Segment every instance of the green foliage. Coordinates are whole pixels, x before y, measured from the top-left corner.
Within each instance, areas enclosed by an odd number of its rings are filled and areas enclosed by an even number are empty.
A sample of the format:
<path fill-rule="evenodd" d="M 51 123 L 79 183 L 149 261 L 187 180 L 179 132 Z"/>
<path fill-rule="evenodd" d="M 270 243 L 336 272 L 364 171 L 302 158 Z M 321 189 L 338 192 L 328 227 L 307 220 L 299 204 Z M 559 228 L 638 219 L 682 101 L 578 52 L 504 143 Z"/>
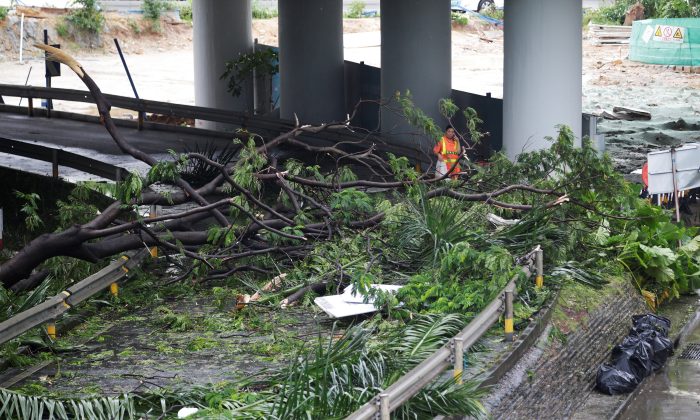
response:
<path fill-rule="evenodd" d="M 487 7 L 483 9 L 478 13 L 482 13 L 481 14 L 495 19 L 502 20 L 504 19 L 504 9 L 498 9 L 492 5 L 489 7 Z"/>
<path fill-rule="evenodd" d="M 144 180 L 137 171 L 133 171 L 121 182 L 117 182 L 116 194 L 116 198 L 127 205 L 132 203 L 132 201 L 137 200 L 140 196 L 144 186 Z"/>
<path fill-rule="evenodd" d="M 161 306 L 154 309 L 158 317 L 156 320 L 157 325 L 168 328 L 171 332 L 185 332 L 194 329 L 194 321 L 186 314 L 175 314 L 169 307 Z"/>
<path fill-rule="evenodd" d="M 419 267 L 439 264 L 441 255 L 451 247 L 472 237 L 472 227 L 469 223 L 470 215 L 463 211 L 463 204 L 453 198 L 439 198 L 429 199 L 424 195 L 420 195 L 416 200 L 407 200 L 398 217 L 397 225 L 393 230 L 395 236 L 391 239 L 397 252 L 402 259 L 412 262 L 412 267 Z"/>
<path fill-rule="evenodd" d="M 252 9 L 252 15 L 253 19 L 270 19 L 278 17 L 278 9 L 272 9 L 266 8 L 261 6 L 257 0 L 253 0 Z"/>
<path fill-rule="evenodd" d="M 138 35 L 142 32 L 142 28 L 140 24 L 137 20 L 129 18 L 127 21 L 127 23 L 129 27 L 134 34 Z"/>
<path fill-rule="evenodd" d="M 39 286 L 26 293 L 19 295 L 9 291 L 0 285 L 0 309 L 0 322 L 10 318 L 15 315 L 31 308 L 46 300 L 50 295 L 54 276 L 46 278 Z"/>
<path fill-rule="evenodd" d="M 6 7 L 0 6 L 0 21 L 3 21 L 7 16 L 9 9 Z"/>
<path fill-rule="evenodd" d="M 105 22 L 104 16 L 99 8 L 96 0 L 74 0 L 74 4 L 83 6 L 75 9 L 68 15 L 67 19 L 76 29 L 93 34 L 98 34 L 101 32 Z"/>
<path fill-rule="evenodd" d="M 225 71 L 220 77 L 221 80 L 227 80 L 227 89 L 234 97 L 241 96 L 244 81 L 252 77 L 254 73 L 256 77 L 262 77 L 266 75 L 272 76 L 279 73 L 278 54 L 275 50 L 266 48 L 252 53 L 242 54 L 236 59 L 225 62 Z"/>
<path fill-rule="evenodd" d="M 343 222 L 346 223 L 353 221 L 363 220 L 374 213 L 374 209 L 371 198 L 365 192 L 359 191 L 353 188 L 347 188 L 339 192 L 333 193 L 330 203 L 335 215 Z"/>
<path fill-rule="evenodd" d="M 188 0 L 185 5 L 180 5 L 179 8 L 179 13 L 181 20 L 191 23 L 193 19 L 192 10 L 192 0 Z"/>
<path fill-rule="evenodd" d="M 468 25 L 469 21 L 468 17 L 463 13 L 456 13 L 452 12 L 451 15 L 452 22 L 460 26 L 466 26 Z"/>
<path fill-rule="evenodd" d="M 44 225 L 44 223 L 38 211 L 38 203 L 41 199 L 37 193 L 25 193 L 16 190 L 15 195 L 18 199 L 22 200 L 24 203 L 20 210 L 25 216 L 25 225 L 29 231 L 36 231 Z"/>
<path fill-rule="evenodd" d="M 484 134 L 479 131 L 478 126 L 483 123 L 483 120 L 478 117 L 476 110 L 470 107 L 466 107 L 463 111 L 466 121 L 466 125 L 472 144 L 478 144 L 484 135 Z"/>
<path fill-rule="evenodd" d="M 235 230 L 229 227 L 223 227 L 216 225 L 209 228 L 208 234 L 207 241 L 214 245 L 227 247 L 231 245 L 237 239 Z"/>
<path fill-rule="evenodd" d="M 62 20 L 57 23 L 56 22 L 55 28 L 57 35 L 62 38 L 67 38 L 69 35 L 69 29 L 68 25 L 65 20 Z"/>
<path fill-rule="evenodd" d="M 624 233 L 609 237 L 603 244 L 620 251 L 617 258 L 630 272 L 640 290 L 654 293 L 658 303 L 678 297 L 684 293 L 689 293 L 700 288 L 700 239 L 697 228 L 687 228 L 673 222 L 668 212 L 660 208 L 646 204 L 639 207 L 636 211 L 639 223 L 626 229 Z"/>
<path fill-rule="evenodd" d="M 345 18 L 362 18 L 364 9 L 366 5 L 365 1 L 355 0 L 349 4 L 348 10 L 345 14 Z"/>
<path fill-rule="evenodd" d="M 79 399 L 57 399 L 44 397 L 28 396 L 5 389 L 0 389 L 0 418 L 17 419 L 37 419 L 48 418 L 61 420 L 78 419 L 130 419 L 136 417 L 136 411 L 135 404 L 132 398 L 126 396 L 116 397 L 106 397 Z"/>
<path fill-rule="evenodd" d="M 673 18 L 696 17 L 700 16 L 699 11 L 699 4 L 697 0 L 692 0 L 689 2 L 686 0 L 640 0 L 644 8 L 644 14 L 645 18 Z M 629 7 L 635 4 L 639 0 L 616 0 L 612 4 L 602 7 L 597 10 L 588 11 L 584 17 L 584 25 L 590 22 L 601 24 L 608 24 L 619 25 L 623 23 L 625 18 L 625 14 Z"/>
<path fill-rule="evenodd" d="M 408 308 L 418 312 L 424 311 L 446 313 L 476 314 L 489 303 L 514 275 L 516 270 L 512 256 L 505 249 L 494 247 L 481 251 L 475 250 L 464 241 L 449 248 L 442 258 L 438 267 L 431 271 L 427 270 L 413 276 L 399 292 L 398 297 Z"/>
<path fill-rule="evenodd" d="M 429 117 L 419 108 L 413 103 L 410 91 L 406 91 L 404 95 L 397 91 L 395 94 L 395 99 L 401 110 L 406 121 L 411 125 L 419 129 L 431 138 L 437 141 L 442 137 L 442 131 L 434 121 L 433 119 Z"/>
<path fill-rule="evenodd" d="M 232 179 L 241 186 L 251 191 L 258 192 L 260 189 L 260 184 L 254 175 L 267 164 L 267 158 L 262 154 L 257 151 L 254 139 L 251 136 L 245 146 L 241 149 L 235 166 L 235 170 L 232 175 Z"/>
<path fill-rule="evenodd" d="M 575 281 L 592 288 L 597 289 L 601 289 L 604 285 L 608 284 L 608 280 L 600 275 L 585 268 L 575 261 L 570 261 L 551 270 L 551 275 L 553 278 L 562 277 Z"/>
<path fill-rule="evenodd" d="M 461 317 L 454 315 L 432 315 L 418 318 L 408 325 L 380 338 L 374 343 L 370 340 L 375 332 L 373 328 L 361 324 L 347 330 L 339 340 L 320 339 L 314 351 L 304 355 L 277 380 L 283 384 L 271 410 L 273 418 L 300 418 L 312 413 L 315 418 L 336 418 L 345 417 L 394 382 L 443 345 L 463 327 L 464 323 Z M 431 418 L 437 415 L 456 415 L 479 416 L 485 412 L 478 400 L 484 391 L 478 391 L 475 383 L 469 382 L 459 386 L 453 381 L 437 381 L 422 390 L 397 411 L 396 418 Z"/>
<path fill-rule="evenodd" d="M 696 17 L 700 16 L 700 9 L 697 1 L 688 2 L 687 0 L 668 0 L 664 2 L 660 2 L 659 7 L 659 17 L 666 18 L 681 18 Z"/>
<path fill-rule="evenodd" d="M 175 182 L 187 161 L 183 155 L 176 161 L 168 161 L 170 160 L 160 161 L 151 167 L 147 175 L 147 183 L 152 184 L 158 182 L 167 183 L 171 183 Z"/>
<path fill-rule="evenodd" d="M 167 10 L 169 6 L 167 1 L 163 0 L 144 0 L 143 5 L 143 13 L 145 18 L 154 21 L 160 19 L 163 12 Z"/>
<path fill-rule="evenodd" d="M 92 220 L 99 212 L 95 196 L 92 192 L 96 190 L 103 193 L 114 192 L 113 184 L 85 183 L 80 183 L 75 187 L 66 200 L 57 200 L 56 204 L 58 209 L 57 216 L 59 228 L 65 229 L 75 224 L 83 224 Z"/>

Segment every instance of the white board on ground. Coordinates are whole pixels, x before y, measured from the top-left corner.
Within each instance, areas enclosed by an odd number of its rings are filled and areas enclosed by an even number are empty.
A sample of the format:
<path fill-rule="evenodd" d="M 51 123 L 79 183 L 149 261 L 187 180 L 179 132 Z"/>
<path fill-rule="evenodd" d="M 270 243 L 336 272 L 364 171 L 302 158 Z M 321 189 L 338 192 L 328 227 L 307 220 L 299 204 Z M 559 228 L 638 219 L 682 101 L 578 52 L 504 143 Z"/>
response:
<path fill-rule="evenodd" d="M 350 286 L 345 289 L 344 294 L 318 297 L 314 299 L 314 303 L 317 305 L 332 318 L 340 318 L 374 312 L 377 310 L 374 305 L 374 300 L 371 298 L 364 304 L 364 297 L 358 293 L 353 296 L 354 286 Z M 372 284 L 369 288 L 376 289 L 388 292 L 395 293 L 403 286 L 397 285 L 378 285 Z"/>
<path fill-rule="evenodd" d="M 678 190 L 682 191 L 694 188 L 700 187 L 700 144 L 696 143 L 691 143 L 676 149 L 676 177 Z M 653 195 L 656 194 L 666 194 L 673 193 L 673 185 L 671 151 L 666 149 L 665 151 L 653 152 L 648 154 L 648 179 L 649 183 L 648 192 Z"/>

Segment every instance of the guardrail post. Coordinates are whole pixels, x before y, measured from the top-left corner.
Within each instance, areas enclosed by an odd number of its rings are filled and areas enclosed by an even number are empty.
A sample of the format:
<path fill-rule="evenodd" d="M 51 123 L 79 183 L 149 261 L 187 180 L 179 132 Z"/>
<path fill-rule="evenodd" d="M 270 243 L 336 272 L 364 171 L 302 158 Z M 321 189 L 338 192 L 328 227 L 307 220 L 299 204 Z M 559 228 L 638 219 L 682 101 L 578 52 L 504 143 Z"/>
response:
<path fill-rule="evenodd" d="M 32 117 L 34 116 L 33 103 L 33 99 L 34 98 L 30 97 L 28 99 L 28 114 L 31 118 Z"/>
<path fill-rule="evenodd" d="M 506 339 L 506 341 L 513 341 L 514 330 L 513 319 L 513 289 L 508 289 L 505 293 L 505 313 L 504 328 Z"/>
<path fill-rule="evenodd" d="M 542 288 L 543 286 L 543 251 L 541 248 L 536 251 L 536 287 L 538 288 Z"/>
<path fill-rule="evenodd" d="M 149 219 L 151 219 L 157 217 L 157 205 L 151 205 L 149 212 Z M 154 246 L 150 248 L 150 254 L 152 258 L 157 258 L 158 256 L 158 246 Z"/>
<path fill-rule="evenodd" d="M 384 420 L 390 420 L 390 407 L 389 409 L 390 398 L 389 394 L 385 393 L 379 394 L 379 402 L 380 406 L 379 419 Z"/>
<path fill-rule="evenodd" d="M 144 127 L 144 122 L 145 112 L 140 111 L 138 112 L 137 127 L 138 131 L 142 131 Z"/>
<path fill-rule="evenodd" d="M 463 384 L 463 359 L 464 351 L 463 338 L 459 337 L 455 337 L 453 340 L 454 344 L 454 370 L 453 375 L 456 380 L 457 384 Z"/>
<path fill-rule="evenodd" d="M 58 151 L 57 149 L 52 149 L 52 174 L 53 178 L 57 179 L 58 177 L 59 172 Z"/>
<path fill-rule="evenodd" d="M 56 340 L 57 335 L 56 332 L 56 327 L 55 323 L 51 320 L 46 326 L 47 335 L 52 339 L 50 340 Z"/>

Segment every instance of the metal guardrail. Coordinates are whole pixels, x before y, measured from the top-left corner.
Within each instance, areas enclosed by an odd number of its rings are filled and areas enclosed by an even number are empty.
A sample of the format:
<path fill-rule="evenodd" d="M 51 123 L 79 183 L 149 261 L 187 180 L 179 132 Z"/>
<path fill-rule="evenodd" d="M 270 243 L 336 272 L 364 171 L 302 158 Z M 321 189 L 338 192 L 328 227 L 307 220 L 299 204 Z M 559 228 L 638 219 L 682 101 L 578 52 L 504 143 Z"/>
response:
<path fill-rule="evenodd" d="M 269 133 L 274 135 L 292 130 L 295 125 L 293 121 L 235 111 L 163 102 L 106 94 L 105 96 L 113 107 L 132 110 L 139 113 L 138 127 L 143 130 L 144 124 L 142 116 L 146 113 L 158 114 L 173 117 L 203 120 L 228 124 L 252 131 Z M 0 84 L 0 97 L 5 96 L 28 98 L 27 114 L 34 116 L 34 108 L 33 99 L 49 99 L 88 103 L 94 103 L 94 99 L 88 91 L 68 89 L 39 87 L 18 85 Z M 348 146 L 366 139 L 363 135 L 344 130 L 333 130 L 315 134 L 307 133 L 301 136 L 304 140 L 312 142 L 317 141 L 325 143 L 346 142 Z M 389 152 L 418 160 L 425 160 L 430 151 L 407 145 L 401 145 L 378 141 L 377 149 L 384 152 Z M 47 116 L 51 116 L 52 112 L 47 109 Z"/>
<path fill-rule="evenodd" d="M 120 181 L 129 173 L 126 169 L 94 159 L 60 149 L 35 144 L 3 137 L 0 137 L 0 152 L 21 156 L 52 163 L 52 177 L 57 178 L 59 174 L 59 166 L 64 166 L 68 167 L 115 181 Z"/>
<path fill-rule="evenodd" d="M 515 283 L 520 275 L 516 275 L 505 287 L 495 299 L 472 320 L 469 324 L 448 343 L 410 371 L 369 402 L 347 417 L 346 420 L 367 420 L 374 419 L 389 420 L 391 412 L 398 408 L 415 395 L 424 387 L 435 379 L 451 366 L 455 366 L 455 376 L 461 378 L 463 353 L 481 338 L 499 318 L 502 311 L 507 311 L 507 306 L 511 303 L 510 322 L 510 333 L 512 333 L 512 298 L 515 291 Z M 537 279 L 542 278 L 542 250 L 538 247 L 526 257 L 527 264 L 521 267 L 527 278 L 531 277 L 533 266 L 537 266 Z M 509 320 L 506 314 L 505 325 L 506 336 L 509 332 Z"/>
<path fill-rule="evenodd" d="M 128 276 L 129 271 L 141 262 L 149 252 L 145 250 L 139 250 L 126 255 L 110 264 L 96 273 L 73 285 L 57 295 L 34 307 L 18 314 L 0 324 L 0 345 L 35 327 L 52 321 L 76 305 Z"/>

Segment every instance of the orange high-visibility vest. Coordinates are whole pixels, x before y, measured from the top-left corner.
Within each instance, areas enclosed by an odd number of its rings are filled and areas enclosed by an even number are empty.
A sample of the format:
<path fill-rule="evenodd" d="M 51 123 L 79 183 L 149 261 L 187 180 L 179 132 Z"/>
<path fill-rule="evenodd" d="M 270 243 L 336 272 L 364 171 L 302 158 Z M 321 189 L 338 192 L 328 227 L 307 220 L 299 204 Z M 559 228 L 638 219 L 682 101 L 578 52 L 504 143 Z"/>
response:
<path fill-rule="evenodd" d="M 459 143 L 456 139 L 449 141 L 445 136 L 441 140 L 441 153 L 445 162 L 449 163 L 453 163 L 459 160 L 460 151 L 460 147 Z"/>
<path fill-rule="evenodd" d="M 461 150 L 459 142 L 456 138 L 450 141 L 450 140 L 443 136 L 439 143 L 434 147 L 434 152 L 441 155 L 446 165 L 448 171 L 455 167 L 452 171 L 452 177 L 460 172 L 460 168 L 458 162 Z"/>

